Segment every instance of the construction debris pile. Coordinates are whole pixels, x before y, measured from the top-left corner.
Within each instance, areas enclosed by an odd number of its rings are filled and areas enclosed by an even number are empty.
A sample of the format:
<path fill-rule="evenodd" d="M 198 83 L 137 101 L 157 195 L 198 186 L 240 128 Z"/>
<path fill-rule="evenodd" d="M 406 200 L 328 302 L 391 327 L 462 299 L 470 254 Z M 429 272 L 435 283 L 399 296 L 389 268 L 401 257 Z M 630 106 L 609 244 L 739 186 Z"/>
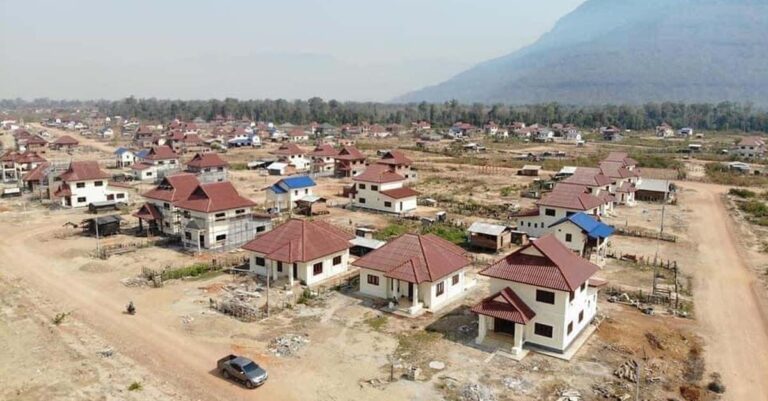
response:
<path fill-rule="evenodd" d="M 287 334 L 275 338 L 268 344 L 268 351 L 279 357 L 294 357 L 305 345 L 309 343 L 309 339 L 305 335 L 295 334 Z"/>
<path fill-rule="evenodd" d="M 462 387 L 459 394 L 459 399 L 462 401 L 495 401 L 496 398 L 491 389 L 480 384 L 475 383 L 471 383 Z"/>
<path fill-rule="evenodd" d="M 634 360 L 627 360 L 617 368 L 614 372 L 615 376 L 621 379 L 627 380 L 633 383 L 637 383 L 638 377 L 637 378 L 638 368 L 638 363 Z"/>
<path fill-rule="evenodd" d="M 222 289 L 222 294 L 218 300 L 211 300 L 211 307 L 222 313 L 229 315 L 246 322 L 261 320 L 263 313 L 260 300 L 264 287 L 254 280 L 248 279 L 225 285 Z"/>

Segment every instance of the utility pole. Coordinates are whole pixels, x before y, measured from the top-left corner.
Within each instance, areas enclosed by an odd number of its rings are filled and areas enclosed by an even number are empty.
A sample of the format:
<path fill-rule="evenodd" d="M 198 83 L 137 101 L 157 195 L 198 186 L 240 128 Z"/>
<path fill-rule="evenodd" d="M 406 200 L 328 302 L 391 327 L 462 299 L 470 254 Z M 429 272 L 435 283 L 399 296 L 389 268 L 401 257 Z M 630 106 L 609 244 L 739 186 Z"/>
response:
<path fill-rule="evenodd" d="M 96 240 L 96 246 L 97 254 L 100 258 L 101 256 L 100 251 L 99 232 L 99 227 L 98 216 L 95 216 L 93 220 L 95 228 Z"/>
<path fill-rule="evenodd" d="M 269 298 L 270 276 L 270 272 L 272 268 L 271 264 L 270 266 L 265 266 L 266 272 L 266 316 L 268 319 L 269 315 Z"/>

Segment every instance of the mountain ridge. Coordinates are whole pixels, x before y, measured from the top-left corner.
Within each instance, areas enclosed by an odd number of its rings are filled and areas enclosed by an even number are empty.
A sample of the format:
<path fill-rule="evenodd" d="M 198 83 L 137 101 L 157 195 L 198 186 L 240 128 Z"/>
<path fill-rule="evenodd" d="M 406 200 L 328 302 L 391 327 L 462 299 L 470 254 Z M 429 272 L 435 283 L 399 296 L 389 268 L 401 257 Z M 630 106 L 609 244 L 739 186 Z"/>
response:
<path fill-rule="evenodd" d="M 409 93 L 396 100 L 405 102 L 458 100 L 464 102 L 503 103 L 518 104 L 554 101 L 573 104 L 638 103 L 653 101 L 714 102 L 729 100 L 767 105 L 768 99 L 768 1 L 746 0 L 589 0 L 558 21 L 553 28 L 534 43 L 515 52 L 482 63 L 440 84 Z"/>

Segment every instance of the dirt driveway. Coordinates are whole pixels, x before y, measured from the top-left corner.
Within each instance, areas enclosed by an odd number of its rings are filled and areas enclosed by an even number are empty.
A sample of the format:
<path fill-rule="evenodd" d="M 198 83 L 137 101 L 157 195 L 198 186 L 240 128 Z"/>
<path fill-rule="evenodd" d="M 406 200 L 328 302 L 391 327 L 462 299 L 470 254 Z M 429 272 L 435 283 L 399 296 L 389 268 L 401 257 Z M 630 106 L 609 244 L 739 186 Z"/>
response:
<path fill-rule="evenodd" d="M 681 203 L 694 211 L 689 234 L 697 246 L 699 265 L 685 267 L 694 278 L 695 283 L 694 298 L 697 317 L 703 329 L 702 333 L 707 343 L 706 352 L 709 370 L 720 372 L 728 389 L 724 398 L 730 400 L 768 400 L 768 310 L 765 303 L 765 297 L 749 264 L 751 260 L 747 250 L 739 243 L 739 236 L 721 198 L 729 187 L 689 182 L 683 182 L 678 184 L 687 190 L 681 194 Z"/>

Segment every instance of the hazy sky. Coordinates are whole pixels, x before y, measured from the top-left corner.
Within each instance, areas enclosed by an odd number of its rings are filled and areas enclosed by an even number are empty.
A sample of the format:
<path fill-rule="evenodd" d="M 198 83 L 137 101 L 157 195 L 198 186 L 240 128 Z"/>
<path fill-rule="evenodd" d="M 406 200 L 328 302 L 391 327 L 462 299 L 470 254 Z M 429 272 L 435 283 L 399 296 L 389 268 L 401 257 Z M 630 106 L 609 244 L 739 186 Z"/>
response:
<path fill-rule="evenodd" d="M 307 98 L 313 96 L 343 100 L 388 100 L 405 92 L 442 81 L 479 62 L 505 54 L 530 43 L 550 29 L 556 20 L 585 0 L 214 0 L 0 0 L 0 98 L 26 98 L 45 97 L 61 99 L 123 98 L 127 96 L 169 98 Z"/>

